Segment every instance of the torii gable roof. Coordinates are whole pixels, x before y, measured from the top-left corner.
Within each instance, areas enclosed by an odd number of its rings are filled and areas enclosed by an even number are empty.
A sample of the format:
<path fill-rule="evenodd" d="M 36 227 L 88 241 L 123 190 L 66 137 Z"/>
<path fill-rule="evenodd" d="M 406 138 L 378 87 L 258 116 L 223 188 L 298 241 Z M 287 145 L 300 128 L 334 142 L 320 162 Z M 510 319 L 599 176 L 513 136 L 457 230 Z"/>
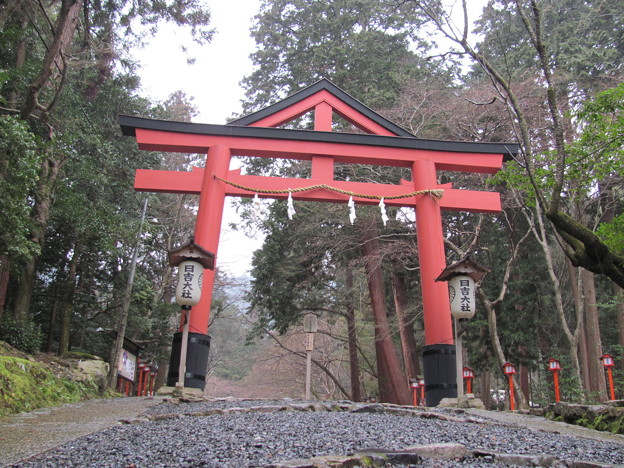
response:
<path fill-rule="evenodd" d="M 152 119 L 122 115 L 117 116 L 123 135 L 136 136 L 137 129 L 201 136 L 246 138 L 331 143 L 451 152 L 497 154 L 508 160 L 520 151 L 517 143 L 495 143 L 451 141 L 420 139 L 367 107 L 326 79 L 322 79 L 310 86 L 268 107 L 233 121 L 226 125 L 203 124 Z M 321 104 L 328 104 L 331 110 L 366 133 L 362 134 L 276 128 L 314 109 Z M 201 152 L 203 147 L 188 146 L 184 148 L 173 145 L 153 145 L 143 144 L 142 149 L 166 151 Z M 244 155 L 252 155 L 243 151 L 235 154 Z M 370 164 L 382 164 L 372 160 Z"/>
<path fill-rule="evenodd" d="M 413 134 L 383 117 L 326 79 L 321 79 L 315 83 L 297 92 L 274 104 L 230 122 L 229 125 L 252 126 L 282 113 L 282 118 L 277 118 L 274 125 L 262 125 L 266 126 L 276 126 L 299 117 L 312 109 L 322 100 L 328 102 L 336 113 L 346 120 L 366 131 L 363 127 L 363 122 L 368 120 L 380 126 L 392 135 L 415 138 Z M 367 131 L 367 133 L 382 133 L 377 131 Z M 355 122 L 354 117 L 359 117 Z"/>

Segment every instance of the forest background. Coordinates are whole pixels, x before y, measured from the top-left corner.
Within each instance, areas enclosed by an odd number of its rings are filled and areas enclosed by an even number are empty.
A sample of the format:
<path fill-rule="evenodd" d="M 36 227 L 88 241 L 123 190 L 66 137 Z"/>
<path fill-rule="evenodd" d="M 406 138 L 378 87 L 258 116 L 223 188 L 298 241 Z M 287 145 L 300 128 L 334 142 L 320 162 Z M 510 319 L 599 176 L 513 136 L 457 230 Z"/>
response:
<path fill-rule="evenodd" d="M 444 213 L 448 263 L 467 256 L 491 270 L 478 288 L 479 304 L 476 317 L 464 324 L 465 361 L 478 375 L 477 393 L 488 406 L 497 404 L 503 362 L 511 361 L 520 369 L 515 379 L 521 405 L 546 403 L 552 399 L 546 361 L 552 357 L 562 361 L 562 398 L 571 401 L 598 401 L 608 398 L 601 355 L 615 355 L 618 396 L 624 384 L 624 324 L 623 105 L 624 4 L 613 1 L 582 2 L 577 0 L 490 1 L 473 27 L 467 4 L 389 0 L 264 0 L 252 27 L 254 70 L 240 82 L 245 91 L 243 114 L 265 107 L 325 77 L 375 111 L 421 138 L 520 143 L 521 153 L 496 177 L 443 173 L 439 179 L 460 188 L 499 190 L 504 210 L 498 215 Z M 166 21 L 189 29 L 196 41 L 208 48 L 213 34 L 209 9 L 198 0 L 161 2 L 4 0 L 0 12 L 0 338 L 27 350 L 59 353 L 78 350 L 107 357 L 116 354 L 112 332 L 121 330 L 144 347 L 144 355 L 165 368 L 180 312 L 172 301 L 174 277 L 165 257 L 168 250 L 187 242 L 193 232 L 197 198 L 186 195 L 134 193 L 132 186 L 135 168 L 185 170 L 203 163 L 204 156 L 140 152 L 132 139 L 122 137 L 116 119 L 118 113 L 190 122 L 197 111 L 182 89 L 161 103 L 141 96 L 137 63 L 129 53 Z M 300 326 L 303 312 L 315 312 L 320 318 L 313 389 L 318 398 L 376 399 L 409 404 L 409 379 L 420 374 L 419 355 L 423 340 L 414 212 L 397 209 L 385 227 L 376 209 L 359 207 L 357 221 L 351 226 L 345 206 L 309 203 L 295 205 L 298 214 L 289 221 L 285 202 L 268 204 L 259 218 L 248 202 L 238 203 L 244 221 L 236 228 L 253 235 L 264 234 L 264 244 L 254 255 L 251 281 L 245 284 L 219 273 L 211 320 L 213 374 L 232 380 L 259 373 L 288 377 L 290 396 L 301 396 L 305 354 Z M 336 165 L 335 178 L 392 184 L 410 176 L 401 169 Z M 246 173 L 306 177 L 310 172 L 305 162 L 241 160 Z M 334 131 L 356 131 L 347 123 L 336 119 Z M 292 126 L 309 129 L 310 117 L 303 117 Z"/>

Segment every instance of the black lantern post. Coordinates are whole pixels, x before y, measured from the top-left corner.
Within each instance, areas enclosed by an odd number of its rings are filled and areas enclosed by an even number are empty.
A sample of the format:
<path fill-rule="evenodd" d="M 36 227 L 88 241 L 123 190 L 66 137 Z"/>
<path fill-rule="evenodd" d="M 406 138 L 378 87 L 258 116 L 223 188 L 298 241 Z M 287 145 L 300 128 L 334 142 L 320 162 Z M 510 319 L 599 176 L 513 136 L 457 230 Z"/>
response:
<path fill-rule="evenodd" d="M 451 314 L 453 315 L 455 324 L 456 381 L 458 402 L 463 395 L 462 338 L 462 332 L 460 328 L 461 321 L 469 319 L 473 317 L 476 311 L 475 284 L 479 282 L 489 270 L 466 257 L 465 258 L 447 267 L 438 277 L 435 281 L 447 281 L 449 286 Z"/>
<path fill-rule="evenodd" d="M 168 252 L 169 266 L 178 267 L 178 284 L 176 290 L 176 302 L 181 306 L 183 330 L 181 340 L 179 364 L 177 371 L 177 380 L 175 369 L 169 368 L 168 385 L 175 381 L 175 387 L 182 390 L 185 386 L 186 376 L 186 366 L 189 330 L 190 315 L 192 307 L 198 304 L 201 298 L 201 293 L 203 274 L 204 269 L 214 269 L 215 255 L 196 244 L 191 240 L 189 244 Z M 172 348 L 172 364 L 174 361 L 173 354 L 176 352 Z"/>

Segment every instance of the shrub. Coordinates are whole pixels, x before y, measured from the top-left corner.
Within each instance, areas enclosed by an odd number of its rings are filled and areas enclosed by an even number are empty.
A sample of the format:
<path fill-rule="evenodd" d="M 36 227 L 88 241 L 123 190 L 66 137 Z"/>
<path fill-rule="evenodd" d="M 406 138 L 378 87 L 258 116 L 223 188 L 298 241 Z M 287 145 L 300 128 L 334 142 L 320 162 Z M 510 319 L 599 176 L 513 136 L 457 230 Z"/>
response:
<path fill-rule="evenodd" d="M 6 342 L 12 346 L 24 352 L 31 354 L 39 352 L 42 344 L 42 334 L 39 326 L 31 322 L 25 323 L 16 322 L 13 318 L 0 322 L 0 340 Z"/>

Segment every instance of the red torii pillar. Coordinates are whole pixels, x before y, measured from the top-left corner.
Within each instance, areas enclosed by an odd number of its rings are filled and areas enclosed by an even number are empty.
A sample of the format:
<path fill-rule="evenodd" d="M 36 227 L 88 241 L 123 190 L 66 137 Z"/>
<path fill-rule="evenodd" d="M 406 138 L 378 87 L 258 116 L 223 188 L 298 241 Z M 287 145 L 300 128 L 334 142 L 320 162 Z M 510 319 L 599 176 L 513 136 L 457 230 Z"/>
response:
<path fill-rule="evenodd" d="M 231 156 L 230 149 L 222 145 L 215 145 L 208 150 L 200 194 L 199 206 L 194 235 L 196 243 L 217 256 L 225 198 L 225 184 L 216 179 L 214 175 L 223 178 L 227 178 Z M 193 307 L 189 327 L 190 331 L 203 334 L 207 334 L 212 298 L 212 293 L 216 271 L 205 269 L 204 273 L 201 299 L 198 305 Z"/>
<path fill-rule="evenodd" d="M 425 141 L 378 135 L 340 134 L 332 141 L 329 133 L 252 127 L 239 127 L 167 122 L 119 116 L 124 133 L 136 136 L 140 149 L 207 154 L 205 168 L 189 172 L 137 170 L 135 190 L 199 194 L 200 200 L 194 241 L 218 257 L 218 247 L 225 196 L 253 197 L 254 193 L 239 186 L 252 187 L 257 190 L 292 190 L 322 183 L 350 192 L 372 194 L 385 197 L 410 193 L 414 191 L 444 189 L 444 197 L 440 201 L 427 194 L 385 200 L 386 206 L 410 206 L 416 209 L 416 224 L 420 266 L 426 345 L 422 351 L 427 405 L 434 406 L 444 397 L 456 396 L 455 351 L 447 285 L 434 281 L 446 265 L 441 216 L 441 209 L 494 213 L 500 211 L 499 193 L 452 189 L 450 184 L 438 185 L 437 170 L 496 173 L 502 165 L 503 155 L 510 152 L 508 144 L 484 144 Z M 312 179 L 292 179 L 242 175 L 237 170 L 229 171 L 230 158 L 233 154 L 312 160 Z M 351 163 L 392 165 L 411 168 L 412 182 L 402 181 L 401 185 L 375 184 L 332 180 L 334 161 Z M 190 330 L 202 334 L 207 332 L 214 278 L 214 271 L 205 271 L 201 302 L 192 309 Z M 293 193 L 293 199 L 346 203 L 348 196 L 320 189 Z M 318 105 L 315 130 L 331 127 L 331 115 L 323 105 Z M 353 197 L 357 204 L 377 204 L 378 200 Z M 288 194 L 260 194 L 263 198 L 287 199 Z"/>

